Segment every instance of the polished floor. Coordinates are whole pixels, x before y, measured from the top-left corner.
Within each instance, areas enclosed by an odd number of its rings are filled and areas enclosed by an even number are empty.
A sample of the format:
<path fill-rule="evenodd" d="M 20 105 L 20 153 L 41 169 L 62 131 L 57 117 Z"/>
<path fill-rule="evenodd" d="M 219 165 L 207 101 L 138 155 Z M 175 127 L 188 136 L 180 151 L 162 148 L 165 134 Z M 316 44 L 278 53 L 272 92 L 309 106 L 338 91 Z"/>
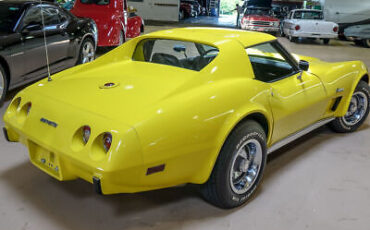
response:
<path fill-rule="evenodd" d="M 368 230 L 370 225 L 370 118 L 364 124 L 356 133 L 346 134 L 337 134 L 323 127 L 270 155 L 263 182 L 255 197 L 244 206 L 233 210 L 221 210 L 206 203 L 199 197 L 196 186 L 187 186 L 136 194 L 124 194 L 109 196 L 101 196 L 94 193 L 92 185 L 81 180 L 66 182 L 58 182 L 28 163 L 27 149 L 20 144 L 7 143 L 0 133 L 0 230 L 62 230 L 116 230 L 127 229 L 131 230 L 148 229 L 236 229 L 275 229 L 292 230 L 303 229 Z M 334 41 L 328 46 L 312 41 L 302 41 L 298 44 L 293 44 L 283 37 L 278 39 L 291 51 L 305 55 L 315 56 L 327 61 L 363 60 L 370 67 L 370 49 L 357 47 L 348 42 Z M 1 118 L 10 99 L 18 90 L 11 92 L 6 104 L 0 110 Z M 161 29 L 164 27 L 147 27 L 148 31 Z M 0 120 L 0 127 L 4 126 L 2 120 Z"/>

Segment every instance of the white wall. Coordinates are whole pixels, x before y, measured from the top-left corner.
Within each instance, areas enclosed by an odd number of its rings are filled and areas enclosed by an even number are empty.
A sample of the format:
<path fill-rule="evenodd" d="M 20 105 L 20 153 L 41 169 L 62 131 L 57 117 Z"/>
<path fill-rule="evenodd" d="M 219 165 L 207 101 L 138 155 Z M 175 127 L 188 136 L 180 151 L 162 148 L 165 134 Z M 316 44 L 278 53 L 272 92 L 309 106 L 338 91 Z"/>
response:
<path fill-rule="evenodd" d="M 179 13 L 179 0 L 143 0 L 142 2 L 138 2 L 128 1 L 128 6 L 132 6 L 138 10 L 137 13 L 139 15 L 145 20 L 168 21 L 178 21 Z"/>

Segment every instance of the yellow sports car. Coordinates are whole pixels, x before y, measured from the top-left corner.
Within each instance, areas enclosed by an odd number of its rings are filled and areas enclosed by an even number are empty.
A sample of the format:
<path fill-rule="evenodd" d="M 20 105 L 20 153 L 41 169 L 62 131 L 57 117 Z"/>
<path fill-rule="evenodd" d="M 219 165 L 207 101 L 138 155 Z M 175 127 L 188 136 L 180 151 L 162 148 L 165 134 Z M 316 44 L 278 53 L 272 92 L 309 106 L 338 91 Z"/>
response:
<path fill-rule="evenodd" d="M 133 39 L 91 63 L 78 66 L 54 75 L 51 81 L 44 79 L 19 92 L 12 101 L 4 116 L 6 137 L 9 141 L 20 142 L 28 147 L 31 163 L 58 180 L 69 180 L 81 178 L 93 184 L 96 191 L 103 194 L 130 193 L 163 188 L 188 183 L 201 184 L 201 190 L 205 199 L 221 208 L 231 208 L 243 204 L 254 192 L 261 180 L 266 163 L 267 154 L 320 126 L 328 123 L 336 132 L 350 132 L 356 130 L 365 120 L 369 112 L 369 76 L 365 65 L 359 61 L 328 63 L 315 58 L 293 55 L 287 52 L 273 36 L 263 33 L 234 30 L 203 28 L 183 28 L 156 32 Z"/>

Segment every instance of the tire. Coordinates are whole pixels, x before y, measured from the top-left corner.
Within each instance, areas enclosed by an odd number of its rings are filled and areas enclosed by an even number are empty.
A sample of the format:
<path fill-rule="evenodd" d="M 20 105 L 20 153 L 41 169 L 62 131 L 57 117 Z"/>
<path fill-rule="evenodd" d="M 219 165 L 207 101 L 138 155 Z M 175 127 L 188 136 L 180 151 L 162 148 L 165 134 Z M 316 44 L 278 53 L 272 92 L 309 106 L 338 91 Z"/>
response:
<path fill-rule="evenodd" d="M 261 180 L 265 168 L 267 155 L 266 136 L 262 127 L 256 122 L 252 120 L 247 120 L 235 128 L 224 143 L 210 177 L 206 183 L 201 186 L 201 193 L 205 200 L 218 207 L 226 209 L 237 207 L 243 204 L 253 195 Z M 243 185 L 242 183 L 246 183 L 249 178 L 251 184 L 247 185 Z M 245 158 L 240 155 L 243 151 L 244 148 Z M 254 149 L 256 154 L 252 154 L 253 149 Z M 249 161 L 247 165 L 246 159 Z M 241 184 L 234 185 L 239 182 Z M 251 158 L 254 155 L 255 157 Z"/>
<path fill-rule="evenodd" d="M 330 39 L 323 39 L 323 43 L 326 45 L 328 45 L 330 41 Z"/>
<path fill-rule="evenodd" d="M 355 45 L 359 46 L 363 46 L 363 41 L 361 40 L 354 40 Z"/>
<path fill-rule="evenodd" d="M 349 106 L 348 110 L 345 116 L 337 118 L 330 123 L 329 122 L 329 127 L 336 132 L 343 133 L 353 132 L 359 128 L 363 123 L 366 119 L 369 113 L 370 101 L 370 94 L 369 85 L 364 81 L 360 81 L 355 90 L 352 96 L 351 102 Z M 362 110 L 358 107 L 362 106 Z"/>
<path fill-rule="evenodd" d="M 297 42 L 297 38 L 292 36 L 289 36 L 288 38 L 290 42 L 295 42 L 293 43 Z"/>
<path fill-rule="evenodd" d="M 6 73 L 3 67 L 0 64 L 0 107 L 2 106 L 5 99 L 8 87 L 8 81 Z"/>
<path fill-rule="evenodd" d="M 88 37 L 83 40 L 83 41 L 80 48 L 79 57 L 77 63 L 78 64 L 84 64 L 93 61 L 95 58 L 95 53 L 96 49 L 94 41 L 90 38 Z"/>
<path fill-rule="evenodd" d="M 363 39 L 362 42 L 363 46 L 367 48 L 370 48 L 370 39 Z"/>
<path fill-rule="evenodd" d="M 184 10 L 180 10 L 179 13 L 179 20 L 183 20 L 185 18 L 185 14 Z"/>

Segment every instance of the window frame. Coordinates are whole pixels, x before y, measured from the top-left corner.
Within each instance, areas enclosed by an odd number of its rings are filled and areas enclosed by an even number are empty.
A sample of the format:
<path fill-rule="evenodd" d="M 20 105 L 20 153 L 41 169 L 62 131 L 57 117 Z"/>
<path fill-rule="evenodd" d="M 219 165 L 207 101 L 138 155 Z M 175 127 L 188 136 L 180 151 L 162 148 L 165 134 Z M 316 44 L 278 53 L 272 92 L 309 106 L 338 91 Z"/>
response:
<path fill-rule="evenodd" d="M 270 83 L 276 82 L 290 77 L 302 72 L 299 67 L 298 63 L 297 62 L 294 58 L 278 41 L 279 40 L 274 40 L 272 41 L 264 42 L 255 44 L 247 47 L 245 47 L 245 52 L 251 65 L 251 68 L 253 72 L 254 78 L 252 78 L 261 82 Z M 262 45 L 264 45 L 265 44 L 271 44 L 271 45 L 285 60 L 285 61 L 293 67 L 294 71 L 291 73 L 278 78 L 274 79 L 270 81 L 263 81 L 256 78 L 252 63 L 248 54 L 247 49 L 250 48 Z"/>

